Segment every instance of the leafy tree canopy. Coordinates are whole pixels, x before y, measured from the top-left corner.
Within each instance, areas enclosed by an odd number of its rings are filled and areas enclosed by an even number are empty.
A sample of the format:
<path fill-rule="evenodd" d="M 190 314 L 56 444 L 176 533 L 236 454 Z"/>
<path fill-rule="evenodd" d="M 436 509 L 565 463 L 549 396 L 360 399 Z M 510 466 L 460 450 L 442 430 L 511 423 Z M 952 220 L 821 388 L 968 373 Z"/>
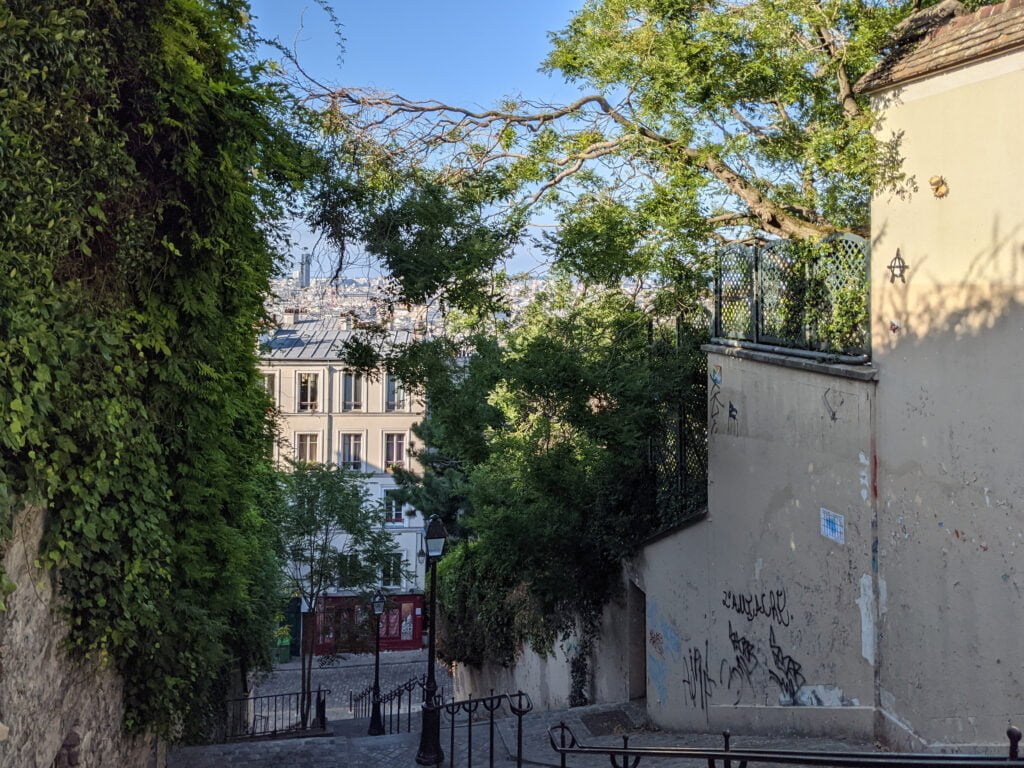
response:
<path fill-rule="evenodd" d="M 523 641 L 545 650 L 581 617 L 593 621 L 619 581 L 619 564 L 644 538 L 679 518 L 657 503 L 657 473 L 649 460 L 682 393 L 700 387 L 703 375 L 692 344 L 676 345 L 673 328 L 651 328 L 645 306 L 616 289 L 582 291 L 564 278 L 542 293 L 518 323 L 498 333 L 480 333 L 457 349 L 440 339 L 417 350 L 419 365 L 406 368 L 407 378 L 423 386 L 432 407 L 417 431 L 427 447 L 416 456 L 425 469 L 420 476 L 400 475 L 414 507 L 443 517 L 457 543 L 440 565 L 440 589 L 447 630 L 442 651 L 451 658 L 472 663 L 509 662 Z M 692 401 L 693 410 L 703 412 L 703 396 Z M 688 437 L 700 443 L 702 431 Z"/>
<path fill-rule="evenodd" d="M 891 162 L 894 145 L 881 145 L 871 134 L 872 114 L 852 84 L 875 63 L 894 25 L 913 11 L 914 3 L 853 0 L 749 0 L 742 2 L 675 0 L 587 0 L 565 28 L 551 36 L 552 48 L 543 68 L 581 87 L 581 97 L 570 104 L 550 105 L 513 97 L 487 111 L 353 88 L 315 93 L 347 127 L 360 151 L 405 170 L 429 168 L 448 184 L 471 185 L 522 222 L 526 211 L 549 208 L 562 224 L 551 256 L 581 275 L 606 280 L 626 275 L 677 273 L 680 261 L 692 258 L 713 243 L 765 236 L 816 240 L 836 230 L 866 232 L 868 197 L 874 184 L 899 182 L 899 167 Z"/>

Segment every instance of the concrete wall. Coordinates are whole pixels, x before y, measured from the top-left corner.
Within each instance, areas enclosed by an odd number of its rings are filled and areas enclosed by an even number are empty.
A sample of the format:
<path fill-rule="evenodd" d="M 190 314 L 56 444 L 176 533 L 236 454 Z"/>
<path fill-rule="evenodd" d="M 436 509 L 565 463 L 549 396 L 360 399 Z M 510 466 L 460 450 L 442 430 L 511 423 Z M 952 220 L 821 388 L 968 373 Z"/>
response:
<path fill-rule="evenodd" d="M 873 710 L 875 585 L 872 560 L 874 506 L 871 491 L 873 383 L 733 357 L 725 351 L 709 354 L 709 508 L 708 518 L 648 546 L 635 566 L 646 596 L 648 712 L 655 723 L 668 728 L 779 732 L 871 736 Z M 828 539 L 820 532 L 822 511 L 842 516 L 843 534 Z"/>
<path fill-rule="evenodd" d="M 70 657 L 65 646 L 69 629 L 59 611 L 52 575 L 35 568 L 45 515 L 39 508 L 19 511 L 3 560 L 3 570 L 17 587 L 6 599 L 7 610 L 0 615 L 0 657 L 2 664 L 0 691 L 0 768 L 47 768 L 71 765 L 135 768 L 159 764 L 151 739 L 129 739 L 123 732 L 122 682 L 114 671 L 97 663 Z"/>
<path fill-rule="evenodd" d="M 1024 122 L 1024 53 L 1017 52 L 882 93 L 881 137 L 900 135 L 904 171 L 916 178 L 919 191 L 908 196 L 878 194 L 872 206 L 873 253 L 872 270 L 874 359 L 878 368 L 879 540 L 880 583 L 884 588 L 879 637 L 880 733 L 901 746 L 948 743 L 1005 744 L 1006 721 L 1024 722 L 1020 667 L 1024 577 L 1016 548 L 1024 546 L 1024 467 L 1022 394 L 1024 390 L 1024 159 L 1020 130 Z M 887 268 L 898 247 L 909 268 L 905 282 L 891 282 Z M 927 180 L 942 175 L 949 187 L 948 197 L 935 198 Z"/>
<path fill-rule="evenodd" d="M 514 664 L 508 667 L 489 665 L 479 668 L 461 664 L 456 664 L 453 675 L 456 695 L 461 698 L 489 695 L 492 690 L 499 692 L 522 690 L 529 694 L 536 711 L 568 708 L 571 690 L 570 661 L 578 653 L 578 638 L 572 637 L 556 644 L 552 654 L 542 655 L 528 647 L 522 649 Z M 644 678 L 642 653 L 638 661 L 634 652 L 639 643 L 642 648 L 643 629 L 630 620 L 631 613 L 636 611 L 636 594 L 629 590 L 629 577 L 624 575 L 623 590 L 604 608 L 599 636 L 592 649 L 586 693 L 589 703 L 621 702 L 630 698 L 630 680 L 632 675 L 634 687 Z M 631 649 L 634 657 L 631 666 Z"/>

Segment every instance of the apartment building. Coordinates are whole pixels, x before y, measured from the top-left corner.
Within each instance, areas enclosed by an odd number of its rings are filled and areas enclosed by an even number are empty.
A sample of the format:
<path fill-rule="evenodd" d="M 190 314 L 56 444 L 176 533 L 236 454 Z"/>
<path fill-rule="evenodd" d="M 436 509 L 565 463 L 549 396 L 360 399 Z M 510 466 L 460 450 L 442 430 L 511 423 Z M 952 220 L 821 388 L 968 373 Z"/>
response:
<path fill-rule="evenodd" d="M 413 445 L 412 426 L 423 416 L 423 404 L 407 392 L 400 380 L 384 372 L 372 377 L 346 368 L 339 356 L 343 344 L 353 333 L 350 320 L 324 317 L 305 318 L 291 311 L 283 316 L 280 326 L 262 340 L 260 370 L 279 413 L 279 433 L 275 448 L 275 460 L 291 458 L 312 462 L 336 464 L 364 473 L 370 502 L 384 504 L 385 522 L 395 541 L 394 561 L 381 573 L 381 585 L 396 605 L 382 621 L 381 646 L 385 649 L 408 649 L 421 647 L 424 568 L 417 555 L 423 548 L 423 518 L 396 498 L 398 488 L 393 475 L 394 468 L 417 468 L 410 452 Z M 316 653 L 331 653 L 337 650 L 338 613 L 348 617 L 362 608 L 353 591 L 345 586 L 343 573 L 316 609 L 317 617 Z M 397 330 L 392 340 L 396 343 L 406 342 L 413 331 Z"/>

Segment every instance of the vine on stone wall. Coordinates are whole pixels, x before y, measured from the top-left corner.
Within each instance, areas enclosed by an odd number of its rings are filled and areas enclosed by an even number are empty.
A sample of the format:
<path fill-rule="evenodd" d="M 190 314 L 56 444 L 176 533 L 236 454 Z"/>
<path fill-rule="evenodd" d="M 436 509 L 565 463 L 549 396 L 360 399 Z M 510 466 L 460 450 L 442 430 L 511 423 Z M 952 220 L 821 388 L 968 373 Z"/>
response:
<path fill-rule="evenodd" d="M 267 664 L 276 603 L 278 566 L 261 501 L 267 493 L 267 404 L 256 377 L 255 340 L 276 255 L 268 233 L 300 177 L 309 170 L 310 154 L 285 127 L 280 89 L 260 79 L 246 27 L 247 5 L 237 0 L 14 0 L 0 5 L 0 503 L 5 531 L 22 503 L 40 504 L 49 510 L 42 560 L 58 581 L 76 649 L 114 664 L 125 679 L 126 726 L 179 734 L 231 666 Z"/>

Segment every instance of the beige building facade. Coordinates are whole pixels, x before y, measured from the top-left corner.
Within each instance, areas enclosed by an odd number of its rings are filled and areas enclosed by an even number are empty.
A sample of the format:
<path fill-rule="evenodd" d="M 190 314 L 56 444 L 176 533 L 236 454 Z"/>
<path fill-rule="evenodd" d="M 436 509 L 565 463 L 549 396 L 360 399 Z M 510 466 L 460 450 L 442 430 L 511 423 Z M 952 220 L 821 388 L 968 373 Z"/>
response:
<path fill-rule="evenodd" d="M 423 417 L 423 403 L 406 391 L 401 382 L 383 371 L 373 377 L 346 369 L 340 358 L 341 346 L 353 333 L 348 323 L 336 319 L 290 317 L 262 342 L 260 371 L 278 413 L 278 436 L 274 447 L 276 460 L 294 459 L 343 466 L 364 474 L 369 503 L 383 504 L 387 528 L 395 541 L 400 566 L 381 573 L 382 585 L 391 592 L 407 594 L 423 593 L 424 567 L 416 555 L 423 547 L 423 519 L 410 507 L 395 500 L 398 487 L 392 471 L 396 468 L 419 469 L 412 453 L 416 447 L 411 427 Z M 349 593 L 340 583 L 327 592 L 331 595 L 344 595 Z"/>

